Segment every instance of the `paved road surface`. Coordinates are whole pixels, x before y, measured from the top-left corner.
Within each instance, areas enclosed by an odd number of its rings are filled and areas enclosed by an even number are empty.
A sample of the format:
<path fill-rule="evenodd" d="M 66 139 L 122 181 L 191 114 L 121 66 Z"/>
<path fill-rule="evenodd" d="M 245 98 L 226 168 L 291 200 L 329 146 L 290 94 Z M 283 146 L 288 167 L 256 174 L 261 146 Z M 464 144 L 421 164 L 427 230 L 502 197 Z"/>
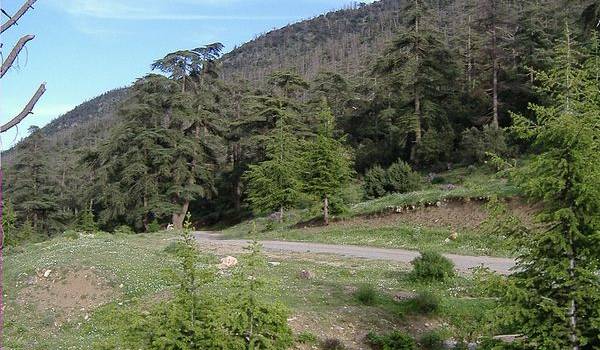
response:
<path fill-rule="evenodd" d="M 409 250 L 380 248 L 350 245 L 340 245 L 305 242 L 275 241 L 260 241 L 264 248 L 268 251 L 324 253 L 342 256 L 382 260 L 387 260 L 408 263 L 420 254 L 418 252 Z M 471 268 L 482 265 L 502 274 L 508 274 L 514 265 L 514 260 L 507 258 L 500 258 L 484 256 L 467 256 L 452 254 L 443 254 L 453 262 L 459 271 L 466 272 Z M 195 232 L 196 239 L 200 241 L 205 241 L 218 242 L 225 246 L 239 247 L 248 245 L 249 241 L 236 239 L 226 239 L 217 233 L 205 232 Z"/>

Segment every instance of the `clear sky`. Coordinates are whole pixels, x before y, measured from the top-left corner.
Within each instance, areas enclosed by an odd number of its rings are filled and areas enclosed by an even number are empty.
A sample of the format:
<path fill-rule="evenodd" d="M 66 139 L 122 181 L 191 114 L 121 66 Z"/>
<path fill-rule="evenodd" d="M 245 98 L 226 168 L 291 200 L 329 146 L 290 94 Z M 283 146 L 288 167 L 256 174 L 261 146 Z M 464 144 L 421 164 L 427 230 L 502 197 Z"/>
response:
<path fill-rule="evenodd" d="M 26 130 L 31 125 L 42 126 L 81 103 L 108 90 L 129 85 L 137 78 L 149 72 L 151 62 L 171 51 L 196 47 L 218 41 L 224 43 L 226 52 L 250 40 L 258 34 L 350 4 L 352 0 L 38 0 L 34 10 L 30 11 L 13 27 L 3 34 L 0 40 L 3 44 L 2 55 L 6 57 L 13 45 L 23 34 L 35 34 L 36 38 L 30 42 L 19 58 L 19 67 L 7 73 L 0 83 L 0 121 L 4 123 L 20 111 L 42 81 L 47 82 L 47 91 L 34 110 L 34 115 L 28 117 L 17 132 L 9 132 L 2 135 L 2 149 L 10 148 L 16 141 L 27 134 Z M 12 15 L 20 6 L 24 0 L 0 0 L 2 8 Z"/>

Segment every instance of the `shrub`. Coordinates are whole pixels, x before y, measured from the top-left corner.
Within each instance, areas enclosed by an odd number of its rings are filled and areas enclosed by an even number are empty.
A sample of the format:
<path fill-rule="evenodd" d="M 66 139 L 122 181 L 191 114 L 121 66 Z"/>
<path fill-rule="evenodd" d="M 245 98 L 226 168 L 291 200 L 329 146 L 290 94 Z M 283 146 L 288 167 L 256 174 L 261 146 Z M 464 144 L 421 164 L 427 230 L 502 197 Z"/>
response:
<path fill-rule="evenodd" d="M 430 180 L 431 184 L 444 184 L 448 183 L 447 179 L 441 176 L 435 176 Z"/>
<path fill-rule="evenodd" d="M 377 292 L 373 286 L 369 284 L 363 284 L 365 285 L 361 285 L 355 293 L 355 296 L 358 301 L 364 305 L 374 305 L 376 302 L 377 296 Z"/>
<path fill-rule="evenodd" d="M 93 212 L 89 209 L 87 209 L 80 212 L 77 222 L 77 229 L 87 233 L 92 233 L 98 230 L 98 226 L 96 222 L 95 221 Z"/>
<path fill-rule="evenodd" d="M 75 240 L 79 238 L 80 237 L 79 233 L 75 230 L 66 230 L 63 234 L 62 236 L 65 238 Z"/>
<path fill-rule="evenodd" d="M 296 336 L 296 340 L 298 343 L 307 344 L 312 344 L 316 343 L 317 339 L 317 337 L 312 333 L 308 331 L 303 331 Z"/>
<path fill-rule="evenodd" d="M 422 314 L 431 314 L 437 312 L 439 308 L 440 301 L 438 297 L 434 294 L 430 292 L 422 292 L 417 295 L 413 300 L 416 311 Z"/>
<path fill-rule="evenodd" d="M 485 126 L 482 131 L 474 127 L 464 130 L 461 136 L 461 142 L 459 148 L 460 149 L 463 161 L 468 164 L 479 163 L 483 163 L 487 157 L 486 153 L 492 153 L 500 156 L 508 154 L 508 146 L 507 146 L 505 133 L 502 129 L 489 126 Z"/>
<path fill-rule="evenodd" d="M 335 338 L 329 338 L 325 340 L 324 340 L 320 347 L 324 350 L 345 350 L 346 348 L 345 346 L 339 339 Z"/>
<path fill-rule="evenodd" d="M 455 134 L 452 130 L 443 132 L 438 131 L 435 129 L 431 129 L 425 132 L 416 150 L 416 159 L 419 165 L 429 165 L 429 166 L 450 161 L 454 145 Z"/>
<path fill-rule="evenodd" d="M 113 232 L 116 235 L 130 235 L 135 234 L 134 230 L 130 227 L 126 225 L 122 225 L 117 227 L 116 227 Z"/>
<path fill-rule="evenodd" d="M 444 338 L 442 334 L 438 331 L 431 331 L 422 335 L 419 341 L 420 345 L 423 350 L 440 350 L 444 349 Z"/>
<path fill-rule="evenodd" d="M 155 219 L 147 225 L 147 232 L 150 233 L 154 233 L 160 231 L 161 228 L 160 225 L 156 219 Z"/>
<path fill-rule="evenodd" d="M 427 252 L 422 252 L 420 256 L 411 261 L 413 268 L 411 275 L 415 280 L 430 281 L 444 281 L 455 276 L 454 265 L 451 261 L 440 254 L 436 252 L 426 251 Z"/>
<path fill-rule="evenodd" d="M 398 331 L 395 331 L 390 334 L 381 336 L 371 332 L 367 336 L 367 341 L 371 347 L 375 349 L 386 350 L 411 350 L 416 349 L 416 344 L 413 338 L 409 335 Z"/>
<path fill-rule="evenodd" d="M 414 191 L 419 189 L 421 181 L 420 175 L 412 170 L 409 164 L 401 160 L 398 160 L 389 167 L 386 172 L 386 189 L 390 192 L 404 193 Z"/>
<path fill-rule="evenodd" d="M 386 187 L 387 181 L 386 172 L 381 166 L 377 165 L 367 171 L 364 177 L 364 183 L 363 185 L 365 194 L 367 198 L 371 199 L 380 197 L 386 194 Z"/>

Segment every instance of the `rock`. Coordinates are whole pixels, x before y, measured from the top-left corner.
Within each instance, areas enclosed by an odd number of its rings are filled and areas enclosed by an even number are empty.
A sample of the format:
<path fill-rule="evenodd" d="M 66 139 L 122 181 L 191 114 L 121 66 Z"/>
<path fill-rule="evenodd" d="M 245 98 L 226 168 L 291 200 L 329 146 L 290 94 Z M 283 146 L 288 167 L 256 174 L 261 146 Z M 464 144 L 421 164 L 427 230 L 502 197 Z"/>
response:
<path fill-rule="evenodd" d="M 447 237 L 444 241 L 444 243 L 449 243 L 451 240 L 448 238 Z"/>
<path fill-rule="evenodd" d="M 166 228 L 167 231 L 171 231 L 174 230 L 174 225 L 171 223 L 169 223 Z"/>
<path fill-rule="evenodd" d="M 237 265 L 238 264 L 238 260 L 234 257 L 230 256 L 228 256 L 221 259 L 221 263 L 218 266 L 218 268 L 222 270 L 227 269 L 228 269 Z"/>
<path fill-rule="evenodd" d="M 302 279 L 311 279 L 315 277 L 314 273 L 308 270 L 303 270 L 299 273 L 299 277 Z"/>
<path fill-rule="evenodd" d="M 34 276 L 29 276 L 26 282 L 27 285 L 29 286 L 33 285 L 37 282 L 37 278 Z"/>
<path fill-rule="evenodd" d="M 447 238 L 453 241 L 455 241 L 458 237 L 458 235 L 456 231 L 452 231 L 449 237 Z"/>
<path fill-rule="evenodd" d="M 121 284 L 120 283 L 119 288 L 123 288 L 124 286 L 125 285 Z"/>
<path fill-rule="evenodd" d="M 416 297 L 416 293 L 412 292 L 405 291 L 401 291 L 394 294 L 394 300 L 399 302 L 401 301 L 408 300 L 412 299 Z"/>
<path fill-rule="evenodd" d="M 49 269 L 47 270 L 43 273 L 43 277 L 48 278 L 50 275 L 52 271 L 52 270 Z"/>
<path fill-rule="evenodd" d="M 268 262 L 269 265 L 274 266 L 278 266 L 282 263 L 273 261 L 272 262 Z"/>

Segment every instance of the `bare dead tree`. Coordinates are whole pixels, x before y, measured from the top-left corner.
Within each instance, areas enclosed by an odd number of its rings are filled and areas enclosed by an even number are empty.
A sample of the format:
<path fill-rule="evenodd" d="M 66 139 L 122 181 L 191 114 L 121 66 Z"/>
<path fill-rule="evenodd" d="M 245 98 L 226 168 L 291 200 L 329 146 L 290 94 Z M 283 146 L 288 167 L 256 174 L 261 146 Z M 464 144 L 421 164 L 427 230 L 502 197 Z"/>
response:
<path fill-rule="evenodd" d="M 20 113 L 12 118 L 6 123 L 0 126 L 0 133 L 3 133 L 18 125 L 22 120 L 32 113 L 35 106 L 38 101 L 45 92 L 47 88 L 43 82 Z M 28 42 L 34 39 L 35 35 L 25 35 L 17 42 L 6 59 L 2 63 L 0 69 L 0 77 L 1 79 L 13 65 L 19 54 Z M 3 349 L 2 342 L 3 336 L 4 316 L 3 297 L 4 293 L 3 288 L 3 259 L 4 237 L 4 229 L 0 220 L 0 349 Z M 8 29 L 17 24 L 19 20 L 29 9 L 33 9 L 33 5 L 38 0 L 27 0 L 12 17 L 5 9 L 1 9 L 2 14 L 6 15 L 8 19 L 5 23 L 0 26 L 0 34 L 4 33 Z M 1 187 L 2 181 L 2 168 L 0 163 L 0 202 L 2 202 L 2 191 Z M 2 206 L 0 203 L 0 219 L 2 218 Z"/>

